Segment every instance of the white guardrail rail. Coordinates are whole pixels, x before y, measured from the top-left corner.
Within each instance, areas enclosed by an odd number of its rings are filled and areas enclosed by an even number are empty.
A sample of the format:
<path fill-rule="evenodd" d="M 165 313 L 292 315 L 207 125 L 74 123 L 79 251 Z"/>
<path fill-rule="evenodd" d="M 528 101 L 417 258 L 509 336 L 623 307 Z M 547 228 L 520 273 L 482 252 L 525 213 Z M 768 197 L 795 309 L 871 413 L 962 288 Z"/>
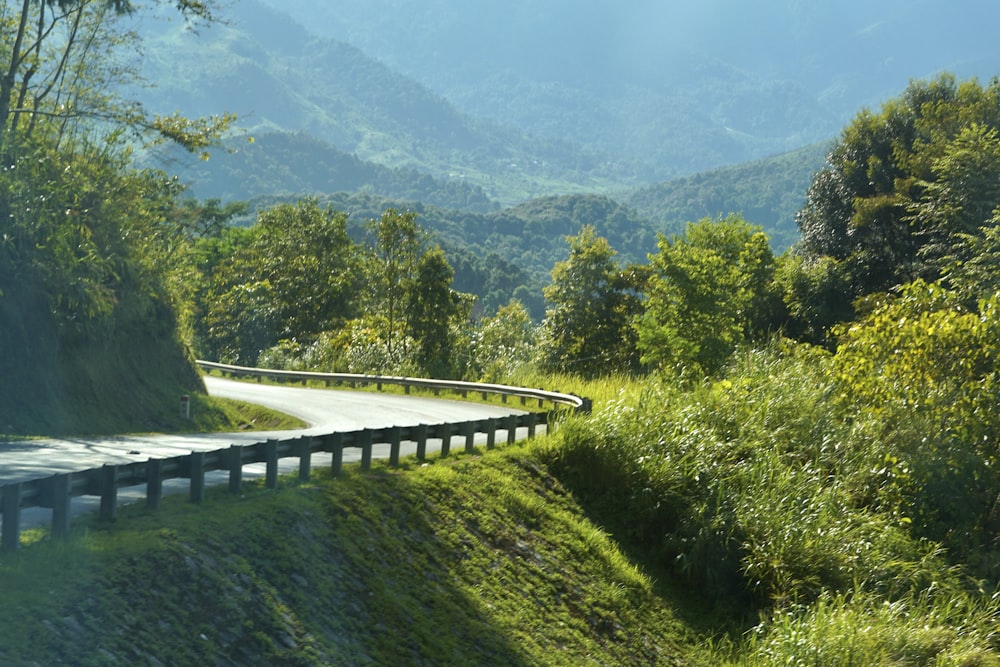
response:
<path fill-rule="evenodd" d="M 361 449 L 360 466 L 365 470 L 371 466 L 373 444 L 389 444 L 389 465 L 399 465 L 401 442 L 416 442 L 416 457 L 424 459 L 429 438 L 441 440 L 441 456 L 448 456 L 453 436 L 464 442 L 466 452 L 474 450 L 476 434 L 486 434 L 486 449 L 493 449 L 501 432 L 509 443 L 515 441 L 518 428 L 527 429 L 528 437 L 534 437 L 536 426 L 548 423 L 553 414 L 568 409 L 578 412 L 590 412 L 591 400 L 565 393 L 492 384 L 399 377 L 269 370 L 198 361 L 201 369 L 235 377 L 248 377 L 286 382 L 358 385 L 400 385 L 407 393 L 414 387 L 431 390 L 436 394 L 446 390 L 464 396 L 476 391 L 483 396 L 498 395 L 504 403 L 513 396 L 525 406 L 529 400 L 536 400 L 540 409 L 548 402 L 553 409 L 527 410 L 523 413 L 463 422 L 356 430 L 231 446 L 213 451 L 194 451 L 186 455 L 120 464 L 113 464 L 0 486 L 0 550 L 9 551 L 20 548 L 21 510 L 25 508 L 48 508 L 52 510 L 52 536 L 66 538 L 70 531 L 72 497 L 95 496 L 100 498 L 100 519 L 110 521 L 117 517 L 118 489 L 144 485 L 148 508 L 157 509 L 161 502 L 164 480 L 190 479 L 190 500 L 199 504 L 205 497 L 206 472 L 227 471 L 229 491 L 240 493 L 244 465 L 266 463 L 265 484 L 270 489 L 278 485 L 278 461 L 290 457 L 299 459 L 299 480 L 308 480 L 313 454 L 323 452 L 331 455 L 331 472 L 336 477 L 342 470 L 344 448 Z"/>
<path fill-rule="evenodd" d="M 294 371 L 265 369 L 230 365 L 198 360 L 197 365 L 205 371 L 214 371 L 233 377 L 250 377 L 260 379 L 268 379 L 280 382 L 321 382 L 328 386 L 340 384 L 350 386 L 375 385 L 379 391 L 385 385 L 402 386 L 407 394 L 411 388 L 429 389 L 437 393 L 449 391 L 465 397 L 471 393 L 480 393 L 484 398 L 489 395 L 498 395 L 504 402 L 511 397 L 519 398 L 523 406 L 529 400 L 538 400 L 540 405 L 546 402 L 571 408 L 576 411 L 590 412 L 591 400 L 574 395 L 552 391 L 495 384 L 418 378 L 355 374 Z"/>

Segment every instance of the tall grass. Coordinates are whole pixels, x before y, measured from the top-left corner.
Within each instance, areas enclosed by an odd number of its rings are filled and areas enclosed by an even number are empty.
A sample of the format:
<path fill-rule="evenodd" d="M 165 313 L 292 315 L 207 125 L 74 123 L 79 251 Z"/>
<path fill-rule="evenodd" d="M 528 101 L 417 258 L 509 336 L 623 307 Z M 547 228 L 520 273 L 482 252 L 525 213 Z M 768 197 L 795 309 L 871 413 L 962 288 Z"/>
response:
<path fill-rule="evenodd" d="M 588 504 L 617 521 L 616 532 L 708 596 L 732 601 L 737 607 L 767 618 L 745 642 L 737 638 L 736 655 L 752 664 L 837 665 L 902 664 L 992 664 L 995 638 L 987 620 L 997 613 L 997 604 L 976 588 L 964 586 L 971 572 L 914 524 L 912 508 L 931 502 L 923 488 L 908 482 L 908 464 L 893 453 L 913 451 L 901 439 L 928 435 L 919 431 L 928 424 L 895 414 L 893 443 L 880 438 L 887 413 L 864 410 L 844 399 L 829 354 L 810 348 L 776 344 L 771 349 L 741 352 L 722 377 L 685 389 L 666 379 L 631 385 L 616 398 L 606 396 L 593 418 L 571 420 L 559 431 L 559 440 L 540 452 L 558 476 Z M 941 514 L 978 496 L 954 497 L 934 498 L 933 507 Z M 892 645 L 896 613 L 906 617 L 907 638 Z M 856 652 L 834 652 L 838 640 L 859 645 Z M 944 632 L 943 628 L 968 625 L 975 633 Z M 873 626 L 869 633 L 845 634 L 851 626 Z M 948 465 L 933 459 L 921 465 Z M 957 468 L 958 477 L 973 468 Z"/>

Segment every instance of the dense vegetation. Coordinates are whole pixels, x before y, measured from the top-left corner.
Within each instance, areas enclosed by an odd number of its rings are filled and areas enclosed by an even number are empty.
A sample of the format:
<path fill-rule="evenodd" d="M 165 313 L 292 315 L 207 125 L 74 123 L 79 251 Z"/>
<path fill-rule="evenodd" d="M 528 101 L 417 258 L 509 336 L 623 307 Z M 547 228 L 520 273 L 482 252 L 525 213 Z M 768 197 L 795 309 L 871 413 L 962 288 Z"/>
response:
<path fill-rule="evenodd" d="M 58 4 L 26 2 L 18 10 L 7 5 L 0 16 L 4 39 L 0 53 L 0 336 L 0 402 L 3 406 L 0 433 L 57 432 L 102 429 L 127 417 L 136 429 L 160 429 L 180 393 L 198 390 L 203 386 L 179 331 L 177 303 L 181 295 L 178 241 L 186 232 L 170 214 L 177 194 L 175 184 L 162 173 L 131 168 L 129 140 L 146 144 L 170 141 L 194 153 L 202 152 L 232 121 L 228 115 L 192 121 L 178 116 L 157 116 L 112 93 L 116 87 L 134 80 L 134 73 L 117 60 L 122 50 L 134 48 L 134 36 L 121 28 L 120 17 L 131 9 L 128 3 L 64 2 Z M 190 21 L 212 19 L 210 6 L 184 1 L 175 6 Z"/>
<path fill-rule="evenodd" d="M 569 238 L 569 257 L 556 263 L 545 291 L 548 309 L 535 329 L 516 301 L 455 337 L 455 350 L 465 341 L 500 341 L 506 363 L 463 352 L 470 378 L 497 372 L 514 381 L 537 382 L 529 368 L 606 379 L 614 372 L 639 378 L 591 418 L 570 422 L 537 456 L 619 540 L 719 605 L 712 660 L 747 664 L 996 664 L 995 621 L 998 566 L 996 500 L 1000 495 L 997 350 L 999 277 L 996 242 L 998 85 L 942 77 L 912 86 L 877 112 L 861 112 L 833 148 L 829 166 L 815 176 L 800 216 L 804 242 L 776 257 L 763 231 L 736 215 L 690 223 L 683 234 L 661 237 L 648 263 L 620 262 L 612 245 L 588 226 Z M 497 339 L 498 322 L 511 336 Z"/>
<path fill-rule="evenodd" d="M 134 42 L 118 21 L 129 2 L 27 2 L 0 15 L 6 34 L 26 36 L 3 45 L 0 82 L 0 350 L 2 431 L 104 429 L 104 415 L 129 414 L 138 428 L 159 429 L 167 397 L 201 388 L 190 353 L 246 364 L 562 384 L 593 380 L 587 389 L 623 385 L 620 395 L 603 394 L 594 417 L 573 419 L 523 457 L 464 463 L 479 476 L 465 496 L 454 496 L 455 468 L 436 464 L 411 476 L 388 473 L 365 478 L 370 496 L 392 488 L 391 522 L 345 493 L 349 511 L 340 511 L 321 494 L 299 498 L 316 522 L 273 522 L 240 540 L 223 574 L 205 533 L 124 544 L 127 560 L 96 568 L 66 609 L 44 597 L 42 614 L 57 613 L 74 637 L 131 658 L 122 636 L 172 630 L 152 621 L 133 631 L 101 634 L 131 596 L 151 615 L 165 601 L 132 585 L 133 575 L 183 571 L 227 596 L 218 607 L 196 592 L 169 599 L 176 623 L 206 638 L 177 659 L 214 660 L 220 650 L 252 640 L 248 659 L 331 660 L 342 650 L 380 662 L 412 659 L 477 661 L 485 650 L 525 664 L 600 651 L 610 663 L 673 659 L 675 628 L 658 590 L 578 515 L 577 502 L 642 565 L 716 605 L 682 651 L 712 664 L 997 664 L 1000 475 L 998 403 L 1000 383 L 1000 82 L 959 81 L 949 75 L 915 83 L 876 111 L 864 110 L 846 127 L 808 188 L 798 217 L 802 241 L 778 256 L 763 228 L 737 213 L 689 221 L 682 232 L 655 236 L 634 211 L 604 196 L 553 196 L 494 211 L 474 188 L 453 190 L 484 205 L 484 211 L 455 214 L 390 206 L 372 194 L 238 204 L 186 199 L 174 179 L 134 164 L 135 149 L 169 140 L 198 155 L 217 141 L 232 119 L 151 115 L 111 92 L 132 79 L 111 56 Z M 371 598 L 353 609 L 413 627 L 413 608 L 433 612 L 449 586 L 462 592 L 457 606 L 481 615 L 451 636 L 422 631 L 411 644 L 358 646 L 342 642 L 336 578 L 318 566 L 297 580 L 259 553 L 287 546 L 289 525 L 303 539 L 310 561 L 383 567 L 378 589 L 345 578 L 349 590 Z M 464 145 L 462 118 L 453 126 L 430 123 L 419 147 Z M 546 617 L 569 625 L 523 633 L 523 589 Z M 578 561 L 598 570 L 594 593 L 551 573 Z M 426 567 L 398 580 L 403 555 L 439 573 L 415 599 L 407 595 Z M 485 508 L 473 523 L 453 516 L 456 497 Z M 41 659 L 71 659 L 59 638 L 45 637 Z M 204 2 L 172 3 L 190 18 L 212 19 Z M 479 598 L 485 571 L 512 583 Z M 413 119 L 433 96 L 411 87 Z M 302 618 L 291 617 L 281 596 L 295 589 Z M 361 543 L 333 539 L 346 528 L 369 531 Z M 456 289 L 458 277 L 483 289 L 481 299 Z M 412 117 L 383 109 L 385 121 L 405 125 Z M 541 263 L 553 268 L 538 298 Z M 384 91 L 372 89 L 359 99 L 375 105 Z M 247 618 L 241 603 L 272 613 Z M 378 69 L 368 62 L 354 78 L 361 81 Z M 553 234 L 569 246 L 556 253 Z"/>

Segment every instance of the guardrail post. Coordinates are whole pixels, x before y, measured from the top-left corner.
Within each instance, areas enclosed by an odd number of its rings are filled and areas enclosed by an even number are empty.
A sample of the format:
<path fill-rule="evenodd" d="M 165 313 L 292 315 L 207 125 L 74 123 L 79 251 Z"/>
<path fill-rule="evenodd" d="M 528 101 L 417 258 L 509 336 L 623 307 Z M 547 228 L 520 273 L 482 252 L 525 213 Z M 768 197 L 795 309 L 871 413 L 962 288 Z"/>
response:
<path fill-rule="evenodd" d="M 20 522 L 21 518 L 20 509 L 22 483 L 12 483 L 3 487 L 1 502 L 3 511 L 2 536 L 2 551 L 13 551 L 19 548 L 20 534 Z"/>
<path fill-rule="evenodd" d="M 518 422 L 517 415 L 510 415 L 506 417 L 507 433 L 507 443 L 512 445 L 516 440 L 516 433 Z"/>
<path fill-rule="evenodd" d="M 445 457 L 449 455 L 450 451 L 451 431 L 451 425 L 447 423 L 437 425 L 437 433 L 441 441 L 440 453 L 441 457 Z"/>
<path fill-rule="evenodd" d="M 152 458 L 147 461 L 146 470 L 147 479 L 146 483 L 147 505 L 149 509 L 155 510 L 159 509 L 162 498 L 162 459 L 156 459 Z"/>
<path fill-rule="evenodd" d="M 428 434 L 428 425 L 421 423 L 416 428 L 416 455 L 419 460 L 424 460 L 426 457 L 426 449 Z"/>
<path fill-rule="evenodd" d="M 390 428 L 388 437 L 390 446 L 390 466 L 396 467 L 399 466 L 400 460 L 401 438 L 401 426 L 394 426 Z"/>
<path fill-rule="evenodd" d="M 110 464 L 104 464 L 100 471 L 100 487 L 101 491 L 100 510 L 100 519 L 104 521 L 112 521 L 116 520 L 117 496 L 118 469 L 116 465 Z"/>
<path fill-rule="evenodd" d="M 498 418 L 492 417 L 487 420 L 487 449 L 491 450 L 495 448 L 496 438 L 496 432 L 498 428 Z"/>
<path fill-rule="evenodd" d="M 528 423 L 528 435 L 529 439 L 535 437 L 536 433 L 537 418 L 537 414 L 532 412 L 527 414 L 526 416 Z"/>
<path fill-rule="evenodd" d="M 344 433 L 337 432 L 327 436 L 327 440 L 326 444 L 332 456 L 331 469 L 331 473 L 334 478 L 339 477 L 342 472 L 343 464 L 343 453 Z"/>
<path fill-rule="evenodd" d="M 188 456 L 188 460 L 190 468 L 190 501 L 197 504 L 201 503 L 204 498 L 205 485 L 204 466 L 204 452 L 200 451 L 192 451 Z"/>
<path fill-rule="evenodd" d="M 373 436 L 373 430 L 367 428 L 362 431 L 362 436 L 361 444 L 362 450 L 361 469 L 366 471 L 371 468 L 372 458 Z"/>
<path fill-rule="evenodd" d="M 475 447 L 475 436 L 477 428 L 476 422 L 467 422 L 464 427 L 465 433 L 465 451 L 469 453 L 473 452 Z"/>
<path fill-rule="evenodd" d="M 243 449 L 242 445 L 232 444 L 228 451 L 228 465 L 229 471 L 228 484 L 228 488 L 231 493 L 236 494 L 240 493 L 242 488 L 243 466 Z"/>
<path fill-rule="evenodd" d="M 277 489 L 278 477 L 278 439 L 268 439 L 265 444 L 266 474 L 266 487 L 270 489 Z"/>
<path fill-rule="evenodd" d="M 311 469 L 311 459 L 313 438 L 304 436 L 299 439 L 296 447 L 299 460 L 299 472 L 298 477 L 301 482 L 305 482 L 310 479 Z"/>
<path fill-rule="evenodd" d="M 54 475 L 51 479 L 52 489 L 52 533 L 54 537 L 61 538 L 68 537 L 70 531 L 71 513 L 71 498 L 70 494 L 72 473 Z"/>

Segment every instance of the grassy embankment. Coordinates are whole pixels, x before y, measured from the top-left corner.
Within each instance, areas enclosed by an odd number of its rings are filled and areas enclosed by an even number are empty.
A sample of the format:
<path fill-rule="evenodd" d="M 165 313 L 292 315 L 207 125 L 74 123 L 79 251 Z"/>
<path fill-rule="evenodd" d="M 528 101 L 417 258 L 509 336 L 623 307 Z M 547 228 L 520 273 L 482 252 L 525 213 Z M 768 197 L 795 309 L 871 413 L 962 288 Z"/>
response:
<path fill-rule="evenodd" d="M 964 418 L 967 405 L 935 394 L 933 403 L 860 400 L 844 389 L 835 358 L 818 351 L 776 349 L 740 355 L 725 377 L 685 389 L 661 380 L 586 385 L 554 381 L 566 390 L 595 397 L 595 416 L 569 420 L 554 435 L 499 450 L 361 472 L 353 467 L 338 481 L 319 474 L 306 486 L 287 481 L 275 492 L 250 485 L 239 498 L 219 489 L 200 507 L 172 497 L 158 514 L 133 507 L 114 526 L 76 525 L 77 537 L 63 544 L 44 540 L 1 560 L 0 661 L 87 664 L 233 664 L 774 665 L 998 665 L 997 551 L 979 539 L 992 533 L 993 510 L 978 504 L 975 450 L 979 442 L 931 429 L 939 420 Z M 962 470 L 937 462 L 939 453 L 964 466 Z M 935 391 L 965 391 L 937 382 Z"/>
<path fill-rule="evenodd" d="M 626 556 L 601 528 L 592 523 L 563 486 L 535 461 L 534 446 L 519 445 L 484 455 L 460 456 L 392 471 L 378 464 L 369 474 L 353 469 L 336 481 L 319 472 L 312 483 L 297 486 L 288 481 L 274 493 L 249 484 L 242 497 L 215 490 L 201 507 L 170 497 L 158 514 L 131 507 L 114 526 L 78 525 L 68 543 L 44 541 L 0 558 L 0 583 L 5 599 L 0 608 L 0 660 L 5 664 L 229 664 L 389 664 L 486 665 L 676 664 L 686 633 L 653 579 Z"/>

